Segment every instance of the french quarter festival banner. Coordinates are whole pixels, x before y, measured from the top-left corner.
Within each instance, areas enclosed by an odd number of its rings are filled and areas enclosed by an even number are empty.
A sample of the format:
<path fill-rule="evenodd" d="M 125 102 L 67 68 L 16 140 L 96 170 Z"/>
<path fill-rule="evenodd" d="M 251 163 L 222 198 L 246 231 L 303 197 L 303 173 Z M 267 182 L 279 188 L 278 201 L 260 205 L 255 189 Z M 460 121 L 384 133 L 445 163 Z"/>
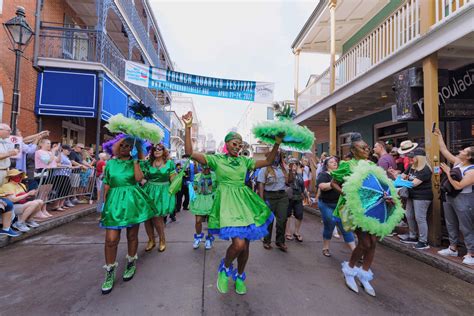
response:
<path fill-rule="evenodd" d="M 192 94 L 232 99 L 257 102 L 262 103 L 269 103 L 273 102 L 274 83 L 214 78 L 178 72 L 157 68 L 142 64 L 126 61 L 125 80 L 133 84 L 153 89 L 173 91 Z"/>

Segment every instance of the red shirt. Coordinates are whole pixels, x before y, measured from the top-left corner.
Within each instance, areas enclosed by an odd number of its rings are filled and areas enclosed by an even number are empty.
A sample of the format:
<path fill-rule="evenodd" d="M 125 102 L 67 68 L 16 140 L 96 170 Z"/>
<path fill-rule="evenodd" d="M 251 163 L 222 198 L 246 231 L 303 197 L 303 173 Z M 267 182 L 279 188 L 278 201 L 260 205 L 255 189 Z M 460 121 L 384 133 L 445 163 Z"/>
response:
<path fill-rule="evenodd" d="M 97 176 L 100 176 L 103 172 L 104 168 L 106 164 L 106 161 L 100 160 L 99 160 L 96 165 L 96 168 Z"/>

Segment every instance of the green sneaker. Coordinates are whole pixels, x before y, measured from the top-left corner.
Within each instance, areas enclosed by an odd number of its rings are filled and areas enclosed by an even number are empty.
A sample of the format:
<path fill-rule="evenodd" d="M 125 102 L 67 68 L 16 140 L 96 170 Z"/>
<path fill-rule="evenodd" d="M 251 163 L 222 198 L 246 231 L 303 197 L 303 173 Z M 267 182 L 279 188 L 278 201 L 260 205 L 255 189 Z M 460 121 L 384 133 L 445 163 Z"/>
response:
<path fill-rule="evenodd" d="M 129 281 L 133 278 L 136 271 L 136 260 L 138 259 L 136 255 L 133 257 L 131 257 L 127 255 L 128 262 L 125 271 L 124 269 L 123 280 L 125 282 Z"/>
<path fill-rule="evenodd" d="M 228 287 L 229 277 L 231 276 L 233 269 L 232 265 L 228 268 L 226 268 L 224 263 L 224 259 L 222 259 L 221 263 L 218 270 L 217 289 L 219 292 L 223 294 L 228 293 Z"/>
<path fill-rule="evenodd" d="M 102 294 L 109 294 L 112 290 L 114 285 L 116 272 L 117 263 L 103 267 L 106 269 L 106 276 L 101 288 L 102 292 Z"/>
<path fill-rule="evenodd" d="M 247 292 L 247 288 L 245 282 L 246 276 L 245 271 L 242 275 L 238 275 L 236 272 L 233 277 L 233 278 L 235 282 L 235 290 L 237 294 L 241 295 L 245 295 Z"/>

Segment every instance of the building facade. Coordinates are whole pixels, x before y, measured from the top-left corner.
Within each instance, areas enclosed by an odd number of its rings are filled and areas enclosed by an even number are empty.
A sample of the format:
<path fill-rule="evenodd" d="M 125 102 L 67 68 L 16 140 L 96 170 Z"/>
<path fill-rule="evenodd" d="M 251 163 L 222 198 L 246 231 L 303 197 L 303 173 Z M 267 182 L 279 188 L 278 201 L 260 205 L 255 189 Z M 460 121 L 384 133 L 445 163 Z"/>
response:
<path fill-rule="evenodd" d="M 192 136 L 193 150 L 197 151 L 204 148 L 201 133 L 202 135 L 201 125 L 198 114 L 194 105 L 193 97 L 188 96 L 184 96 L 179 93 L 173 93 L 173 101 L 171 107 L 178 117 L 180 118 L 190 110 L 193 114 Z M 204 143 L 205 141 L 205 135 L 204 137 Z"/>
<path fill-rule="evenodd" d="M 170 114 L 163 107 L 171 103 L 171 93 L 164 91 L 157 91 L 133 85 L 124 81 L 125 61 L 129 60 L 166 69 L 173 69 L 172 63 L 148 0 L 86 0 L 82 1 L 62 0 L 46 0 L 42 1 L 15 1 L 15 5 L 25 5 L 28 20 L 35 26 L 35 39 L 26 52 L 27 56 L 31 57 L 32 63 L 22 65 L 21 85 L 21 111 L 18 121 L 19 128 L 28 134 L 41 130 L 50 130 L 50 136 L 52 140 L 70 144 L 80 142 L 93 146 L 109 136 L 104 126 L 111 116 L 120 113 L 129 117 L 129 105 L 140 101 L 154 110 L 153 118 L 149 120 L 163 129 L 165 136 L 163 141 L 169 148 L 170 142 Z M 3 121 L 7 119 L 8 107 L 4 107 Z M 12 74 L 11 69 L 6 69 L 5 73 Z M 8 7 L 9 14 L 14 10 Z M 8 13 L 4 10 L 2 18 Z M 37 16 L 38 20 L 31 19 Z"/>
<path fill-rule="evenodd" d="M 357 130 L 370 145 L 379 140 L 393 139 L 397 147 L 403 140 L 410 139 L 416 141 L 425 147 L 431 166 L 437 166 L 440 158 L 437 139 L 432 136 L 433 123 L 439 126 L 446 135 L 449 145 L 453 151 L 474 141 L 474 99 L 472 82 L 474 78 L 474 1 L 456 0 L 393 0 L 377 1 L 321 0 L 293 43 L 292 48 L 296 59 L 295 94 L 297 110 L 296 121 L 309 127 L 317 135 L 317 152 L 327 151 L 331 154 L 342 156 L 349 151 L 349 134 Z M 300 54 L 314 52 L 330 54 L 330 61 L 327 70 L 308 81 L 307 86 L 300 90 L 299 85 L 298 63 Z M 439 244 L 441 236 L 441 208 L 439 200 L 435 198 L 430 225 L 430 239 L 433 244 Z M 439 197 L 439 173 L 433 176 L 433 189 Z"/>

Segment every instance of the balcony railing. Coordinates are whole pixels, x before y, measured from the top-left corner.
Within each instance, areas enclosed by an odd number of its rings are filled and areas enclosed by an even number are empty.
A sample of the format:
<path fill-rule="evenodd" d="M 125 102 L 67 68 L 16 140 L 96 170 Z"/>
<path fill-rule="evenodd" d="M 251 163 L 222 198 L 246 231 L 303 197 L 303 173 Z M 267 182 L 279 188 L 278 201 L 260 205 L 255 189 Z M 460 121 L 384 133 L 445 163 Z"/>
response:
<path fill-rule="evenodd" d="M 435 13 L 436 23 L 435 25 L 443 21 L 450 16 L 455 13 L 459 12 L 460 10 L 468 5 L 474 1 L 471 0 L 432 0 L 436 2 L 435 7 Z"/>
<path fill-rule="evenodd" d="M 390 16 L 380 25 L 336 61 L 335 66 L 335 90 L 344 86 L 368 71 L 397 52 L 402 48 L 416 39 L 420 36 L 420 2 L 426 0 L 409 0 Z M 298 112 L 303 111 L 330 94 L 329 88 L 330 78 L 330 68 L 327 68 L 318 79 L 311 83 L 302 91 L 298 95 Z M 436 1 L 436 22 L 432 27 L 434 28 L 452 15 L 467 7 L 472 0 L 429 0 Z"/>
<path fill-rule="evenodd" d="M 120 5 L 123 9 L 134 30 L 136 31 L 140 40 L 145 47 L 144 47 L 151 58 L 154 66 L 162 68 L 166 68 L 163 63 L 160 59 L 158 54 L 155 50 L 154 46 L 151 40 L 140 16 L 136 9 L 134 4 L 129 0 L 116 0 Z"/>
<path fill-rule="evenodd" d="M 146 88 L 134 85 L 124 80 L 125 68 L 125 57 L 107 34 L 90 28 L 83 28 L 85 29 L 51 26 L 55 24 L 42 22 L 39 47 L 39 57 L 54 58 L 79 61 L 100 63 L 110 70 L 115 77 L 120 80 L 139 98 L 147 105 L 151 107 L 158 117 L 169 127 L 170 125 L 170 117 L 169 113 L 163 110 L 156 97 Z"/>

